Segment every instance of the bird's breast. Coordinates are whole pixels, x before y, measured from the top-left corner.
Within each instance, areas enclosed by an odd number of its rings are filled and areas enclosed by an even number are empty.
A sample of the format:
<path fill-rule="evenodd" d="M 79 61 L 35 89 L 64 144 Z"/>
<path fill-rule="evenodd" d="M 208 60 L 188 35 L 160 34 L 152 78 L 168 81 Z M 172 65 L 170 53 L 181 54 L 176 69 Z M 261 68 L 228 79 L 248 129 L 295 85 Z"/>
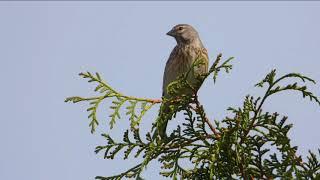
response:
<path fill-rule="evenodd" d="M 193 63 L 202 53 L 201 54 L 203 48 L 199 48 L 191 46 L 181 46 L 177 45 L 174 49 L 171 54 L 168 61 L 167 62 L 164 75 L 163 90 L 163 95 L 166 96 L 167 94 L 166 89 L 167 85 L 171 83 L 173 81 L 177 80 L 179 76 L 188 72 L 193 64 Z M 196 81 L 195 79 L 195 75 L 199 74 L 203 71 L 204 73 L 206 68 L 203 69 L 205 70 L 198 71 L 194 71 L 194 69 L 192 69 L 190 73 L 188 75 L 188 81 L 192 84 Z"/>
<path fill-rule="evenodd" d="M 177 66 L 179 67 L 180 65 L 181 70 L 184 71 L 188 70 L 191 66 L 193 62 L 196 58 L 197 57 L 197 53 L 196 49 L 188 46 L 186 46 L 178 49 L 176 61 L 177 61 Z"/>

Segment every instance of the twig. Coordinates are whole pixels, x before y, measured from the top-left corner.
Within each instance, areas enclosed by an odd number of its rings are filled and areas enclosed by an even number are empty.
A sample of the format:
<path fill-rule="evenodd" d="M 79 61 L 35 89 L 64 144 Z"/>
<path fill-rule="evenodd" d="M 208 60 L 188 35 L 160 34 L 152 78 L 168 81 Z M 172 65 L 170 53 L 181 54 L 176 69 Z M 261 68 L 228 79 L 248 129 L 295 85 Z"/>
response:
<path fill-rule="evenodd" d="M 197 108 L 190 107 L 197 112 L 202 116 L 203 114 L 202 120 L 203 118 L 203 120 L 209 127 L 217 139 L 221 139 L 219 138 L 221 137 L 219 132 L 217 132 L 217 131 L 210 121 L 209 118 L 207 118 L 204 112 L 203 107 L 198 100 L 198 96 L 196 94 L 194 97 L 194 101 L 196 105 Z"/>
<path fill-rule="evenodd" d="M 169 145 L 168 147 L 164 147 L 169 149 L 180 148 L 186 146 L 192 143 L 200 140 L 212 138 L 212 135 L 208 135 L 200 138 L 191 139 L 185 142 L 186 143 L 178 144 L 171 144 L 174 146 Z"/>

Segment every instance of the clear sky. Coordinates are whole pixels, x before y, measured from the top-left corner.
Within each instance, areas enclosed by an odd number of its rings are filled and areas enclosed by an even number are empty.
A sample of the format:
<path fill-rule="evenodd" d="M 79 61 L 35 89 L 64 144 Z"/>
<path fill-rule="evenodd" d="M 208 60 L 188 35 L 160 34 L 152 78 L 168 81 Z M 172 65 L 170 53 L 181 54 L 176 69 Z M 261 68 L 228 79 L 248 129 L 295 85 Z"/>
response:
<path fill-rule="evenodd" d="M 104 143 L 99 133 L 108 131 L 121 140 L 121 132 L 128 127 L 128 121 L 125 117 L 111 132 L 107 126 L 108 120 L 107 103 L 100 111 L 99 117 L 101 124 L 96 134 L 90 135 L 86 110 L 87 104 L 67 104 L 63 102 L 65 97 L 74 95 L 91 96 L 94 87 L 76 75 L 82 71 L 99 72 L 113 87 L 126 94 L 141 97 L 159 98 L 161 93 L 163 69 L 175 42 L 171 37 L 164 35 L 177 23 L 187 23 L 193 25 L 198 31 L 211 57 L 211 62 L 220 51 L 226 57 L 235 56 L 234 68 L 230 74 L 222 74 L 215 85 L 209 79 L 202 88 L 200 97 L 210 117 L 221 120 L 226 114 L 226 108 L 230 106 L 240 106 L 247 93 L 262 95 L 262 91 L 254 88 L 254 84 L 260 80 L 273 68 L 277 68 L 279 74 L 299 72 L 312 77 L 319 83 L 314 86 L 309 84 L 312 91 L 320 97 L 320 80 L 320 22 L 320 2 L 0 2 L 0 41 L 1 115 L 0 138 L 1 142 L 0 155 L 0 179 L 51 180 L 83 180 L 92 179 L 97 175 L 111 175 L 122 171 L 136 164 L 139 160 L 124 161 L 119 158 L 114 160 L 105 160 L 94 154 L 94 147 Z M 298 152 L 305 156 L 309 148 L 314 151 L 320 146 L 320 107 L 302 98 L 301 94 L 290 93 L 278 95 L 266 102 L 266 110 L 289 116 L 289 122 L 295 124 L 290 134 L 293 144 L 299 146 Z M 163 179 L 158 175 L 159 165 L 154 161 L 143 175 L 147 179 Z M 144 118 L 143 127 L 150 127 L 158 108 L 156 108 Z"/>

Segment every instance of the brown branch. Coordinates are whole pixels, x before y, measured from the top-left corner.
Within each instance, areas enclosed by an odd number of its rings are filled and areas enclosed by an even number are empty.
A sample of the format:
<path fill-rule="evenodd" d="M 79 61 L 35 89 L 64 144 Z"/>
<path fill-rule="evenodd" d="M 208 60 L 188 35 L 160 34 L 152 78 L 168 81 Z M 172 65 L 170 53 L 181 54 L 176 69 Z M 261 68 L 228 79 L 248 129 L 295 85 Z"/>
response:
<path fill-rule="evenodd" d="M 210 118 L 207 118 L 204 112 L 203 107 L 198 100 L 198 96 L 196 94 L 194 97 L 194 101 L 196 105 L 196 108 L 191 107 L 193 110 L 201 115 L 203 120 L 209 127 L 217 139 L 220 139 L 220 134 L 212 124 L 209 119 Z"/>
<path fill-rule="evenodd" d="M 154 104 L 161 103 L 162 101 L 162 99 L 147 99 L 145 100 Z"/>
<path fill-rule="evenodd" d="M 217 131 L 214 127 L 210 122 L 210 121 L 206 116 L 204 120 L 208 125 L 209 127 L 212 131 L 218 140 L 219 138 L 220 140 L 220 136 L 221 137 L 219 132 L 217 132 Z"/>

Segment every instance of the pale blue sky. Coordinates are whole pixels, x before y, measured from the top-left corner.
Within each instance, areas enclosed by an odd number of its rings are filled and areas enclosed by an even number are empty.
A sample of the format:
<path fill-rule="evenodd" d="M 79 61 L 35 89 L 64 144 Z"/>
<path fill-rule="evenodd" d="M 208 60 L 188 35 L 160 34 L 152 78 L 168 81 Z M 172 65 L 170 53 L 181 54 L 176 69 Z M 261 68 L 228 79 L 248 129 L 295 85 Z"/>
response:
<path fill-rule="evenodd" d="M 180 23 L 189 23 L 198 30 L 212 60 L 219 51 L 226 56 L 235 56 L 234 69 L 229 75 L 224 74 L 218 78 L 217 84 L 207 81 L 199 94 L 210 117 L 220 119 L 225 116 L 227 107 L 241 105 L 244 97 L 249 93 L 258 94 L 263 92 L 252 86 L 273 68 L 277 68 L 279 73 L 300 72 L 315 79 L 318 84 L 309 88 L 320 97 L 320 63 L 319 59 L 320 55 L 320 2 L 0 2 L 0 30 L 1 94 L 0 165 L 0 179 L 51 180 L 61 179 L 72 180 L 76 179 L 81 180 L 93 179 L 96 175 L 111 175 L 122 171 L 139 162 L 135 160 L 124 161 L 119 158 L 113 161 L 104 159 L 94 154 L 94 147 L 104 143 L 99 134 L 105 131 L 110 132 L 107 125 L 105 106 L 100 111 L 101 126 L 96 134 L 90 135 L 86 110 L 87 104 L 67 104 L 63 102 L 65 97 L 75 95 L 92 96 L 93 86 L 76 76 L 81 71 L 97 71 L 115 88 L 129 95 L 156 98 L 160 97 L 163 71 L 166 60 L 175 44 L 174 40 L 165 34 L 174 25 Z M 293 144 L 299 146 L 299 153 L 305 155 L 308 149 L 315 151 L 320 145 L 320 134 L 318 129 L 320 125 L 320 108 L 315 104 L 301 98 L 301 94 L 292 93 L 279 95 L 266 102 L 266 110 L 275 111 L 289 116 L 289 121 L 295 125 L 290 134 Z M 159 164 L 152 162 L 144 175 L 146 179 L 162 179 L 158 174 Z M 118 139 L 128 124 L 128 120 L 124 119 L 111 131 Z M 155 108 L 147 117 L 142 124 L 149 128 L 157 109 Z"/>

